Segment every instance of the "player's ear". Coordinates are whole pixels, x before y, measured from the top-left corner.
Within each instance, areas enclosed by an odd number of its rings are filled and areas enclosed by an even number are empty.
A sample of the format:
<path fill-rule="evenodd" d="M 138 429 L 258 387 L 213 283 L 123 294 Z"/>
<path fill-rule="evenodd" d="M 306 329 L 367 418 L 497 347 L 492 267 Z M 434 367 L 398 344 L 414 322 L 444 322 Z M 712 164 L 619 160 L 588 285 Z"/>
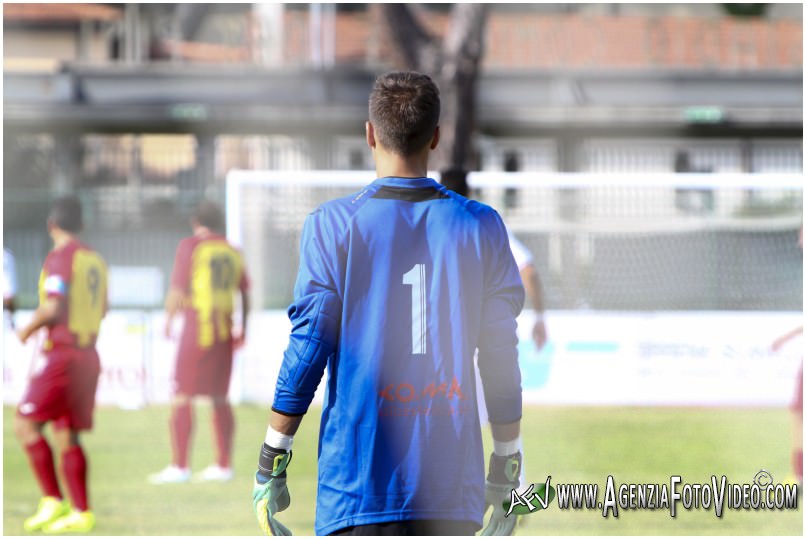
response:
<path fill-rule="evenodd" d="M 435 131 L 430 144 L 430 149 L 433 150 L 437 147 L 440 139 L 440 129 L 438 125 L 435 129 Z"/>
<path fill-rule="evenodd" d="M 374 127 L 370 121 L 365 121 L 366 141 L 370 148 L 375 149 L 376 143 L 374 131 Z"/>

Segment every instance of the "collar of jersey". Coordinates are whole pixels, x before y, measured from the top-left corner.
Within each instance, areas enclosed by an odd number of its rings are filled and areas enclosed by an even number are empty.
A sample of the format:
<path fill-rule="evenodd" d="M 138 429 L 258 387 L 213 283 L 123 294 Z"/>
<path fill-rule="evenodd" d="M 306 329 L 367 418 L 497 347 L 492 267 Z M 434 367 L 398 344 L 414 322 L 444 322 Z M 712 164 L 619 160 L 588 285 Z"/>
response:
<path fill-rule="evenodd" d="M 410 188 L 437 187 L 439 184 L 434 180 L 427 177 L 413 178 L 391 177 L 384 177 L 376 179 L 373 183 L 373 185 L 382 186 L 406 187 Z"/>

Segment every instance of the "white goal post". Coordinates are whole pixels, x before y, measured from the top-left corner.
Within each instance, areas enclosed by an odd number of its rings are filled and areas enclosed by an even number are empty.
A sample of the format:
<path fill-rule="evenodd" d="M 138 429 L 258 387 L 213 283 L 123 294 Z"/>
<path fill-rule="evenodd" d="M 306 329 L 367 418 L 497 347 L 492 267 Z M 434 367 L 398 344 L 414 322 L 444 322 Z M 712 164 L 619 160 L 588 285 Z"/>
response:
<path fill-rule="evenodd" d="M 802 291 L 802 267 L 795 264 L 800 258 L 796 245 L 797 232 L 802 222 L 802 175 L 796 174 L 595 174 L 472 172 L 467 176 L 472 196 L 496 208 L 512 232 L 532 250 L 547 287 L 549 304 L 559 308 L 589 307 L 603 309 L 661 310 L 666 309 L 793 309 L 795 304 L 785 300 Z M 324 201 L 356 192 L 375 179 L 374 171 L 320 171 L 232 170 L 226 179 L 227 237 L 246 252 L 248 268 L 255 274 L 257 306 L 280 309 L 289 299 L 297 264 L 299 234 L 305 217 Z M 433 171 L 430 175 L 439 181 L 439 174 Z"/>
<path fill-rule="evenodd" d="M 769 353 L 769 342 L 801 319 L 803 290 L 802 255 L 796 241 L 803 221 L 801 174 L 589 174 L 474 172 L 469 174 L 470 196 L 495 207 L 514 234 L 531 250 L 545 290 L 549 345 L 538 355 L 529 337 L 533 312 L 527 307 L 519 319 L 520 351 L 525 401 L 562 404 L 783 405 L 789 397 L 800 355 L 794 349 L 779 357 Z M 325 201 L 355 193 L 376 178 L 374 171 L 318 171 L 232 170 L 226 179 L 227 237 L 243 249 L 253 285 L 254 328 L 239 361 L 236 393 L 245 400 L 271 399 L 268 393 L 287 344 L 289 324 L 285 311 L 291 300 L 298 266 L 300 231 L 307 215 Z"/>

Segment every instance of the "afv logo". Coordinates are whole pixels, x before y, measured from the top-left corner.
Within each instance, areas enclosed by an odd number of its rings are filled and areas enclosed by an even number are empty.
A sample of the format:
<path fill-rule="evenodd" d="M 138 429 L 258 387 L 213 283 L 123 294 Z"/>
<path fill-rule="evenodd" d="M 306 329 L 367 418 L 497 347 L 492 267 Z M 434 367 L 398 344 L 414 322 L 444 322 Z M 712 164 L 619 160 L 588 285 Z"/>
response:
<path fill-rule="evenodd" d="M 528 514 L 543 509 L 547 509 L 556 494 L 555 488 L 550 485 L 551 476 L 548 476 L 545 483 L 530 484 L 525 488 L 523 492 L 518 492 L 517 489 L 512 489 L 510 500 L 503 502 L 503 507 L 506 512 L 505 518 L 513 513 L 520 515 Z"/>

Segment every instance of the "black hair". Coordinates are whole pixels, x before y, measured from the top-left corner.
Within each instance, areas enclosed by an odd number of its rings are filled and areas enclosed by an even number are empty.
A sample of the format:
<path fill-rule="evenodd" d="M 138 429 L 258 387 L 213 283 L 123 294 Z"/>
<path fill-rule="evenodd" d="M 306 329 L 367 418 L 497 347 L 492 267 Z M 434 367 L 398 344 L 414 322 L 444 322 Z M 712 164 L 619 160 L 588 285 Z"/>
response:
<path fill-rule="evenodd" d="M 193 215 L 193 219 L 200 225 L 215 231 L 222 231 L 224 228 L 224 216 L 218 204 L 207 200 L 200 203 L 197 207 Z"/>
<path fill-rule="evenodd" d="M 440 111 L 440 99 L 438 87 L 429 76 L 415 72 L 391 72 L 379 76 L 375 81 L 374 86 L 369 98 L 369 118 L 375 130 L 376 137 L 382 146 L 399 155 L 407 157 L 423 149 L 431 140 L 439 123 Z"/>
<path fill-rule="evenodd" d="M 54 225 L 63 230 L 72 233 L 76 233 L 81 231 L 83 227 L 83 223 L 82 208 L 80 200 L 74 195 L 70 195 L 61 197 L 54 201 L 51 207 L 48 218 Z"/>

